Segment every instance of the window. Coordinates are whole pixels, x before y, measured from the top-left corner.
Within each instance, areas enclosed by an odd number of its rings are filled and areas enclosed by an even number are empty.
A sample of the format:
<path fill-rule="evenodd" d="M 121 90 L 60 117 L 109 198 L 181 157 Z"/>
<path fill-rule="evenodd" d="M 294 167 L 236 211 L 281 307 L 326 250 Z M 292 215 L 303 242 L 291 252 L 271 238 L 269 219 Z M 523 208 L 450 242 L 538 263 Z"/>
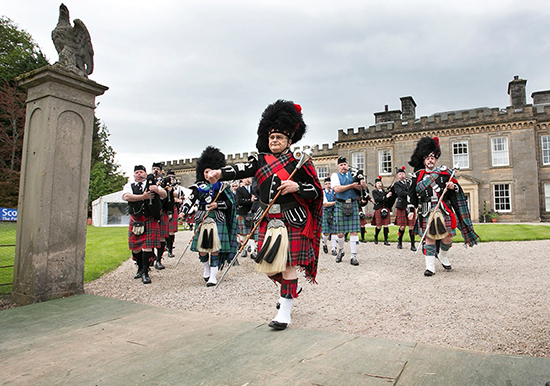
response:
<path fill-rule="evenodd" d="M 546 135 L 541 137 L 542 147 L 542 161 L 543 165 L 550 165 L 550 136 Z"/>
<path fill-rule="evenodd" d="M 462 169 L 466 169 L 469 168 L 469 157 L 468 140 L 458 141 L 452 143 L 453 149 L 453 167 L 457 165 Z"/>
<path fill-rule="evenodd" d="M 357 153 L 352 153 L 352 167 L 356 170 L 362 170 L 364 174 L 365 170 L 365 160 L 364 153 L 362 152 L 355 152 Z"/>
<path fill-rule="evenodd" d="M 379 175 L 391 175 L 392 171 L 392 160 L 391 149 L 387 149 L 383 150 L 379 150 Z"/>
<path fill-rule="evenodd" d="M 509 166 L 508 145 L 508 137 L 496 137 L 491 139 L 492 161 L 492 166 Z"/>
<path fill-rule="evenodd" d="M 545 183 L 544 186 L 544 192 L 545 206 L 545 210 L 546 212 L 550 212 L 550 183 Z"/>
<path fill-rule="evenodd" d="M 327 176 L 328 178 L 328 167 L 317 167 L 317 173 L 319 180 L 323 181 Z"/>
<path fill-rule="evenodd" d="M 510 185 L 508 184 L 494 184 L 493 187 L 493 195 L 494 199 L 493 204 L 494 210 L 498 212 L 511 212 L 511 206 Z"/>

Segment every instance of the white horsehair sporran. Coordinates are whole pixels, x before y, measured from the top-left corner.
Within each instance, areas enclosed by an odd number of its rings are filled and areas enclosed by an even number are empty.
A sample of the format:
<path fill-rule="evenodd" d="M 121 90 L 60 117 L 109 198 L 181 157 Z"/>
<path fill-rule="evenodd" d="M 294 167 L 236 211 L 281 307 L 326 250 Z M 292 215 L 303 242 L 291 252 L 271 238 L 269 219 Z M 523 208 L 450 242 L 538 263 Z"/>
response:
<path fill-rule="evenodd" d="M 289 244 L 288 233 L 285 224 L 280 219 L 271 219 L 268 224 L 260 254 L 265 257 L 260 262 L 256 264 L 256 271 L 269 274 L 274 274 L 285 271 L 287 266 Z"/>
<path fill-rule="evenodd" d="M 445 224 L 445 219 L 441 209 L 438 208 L 436 209 L 429 227 L 428 234 L 430 238 L 436 240 L 440 240 L 447 237 L 448 233 Z"/>
<path fill-rule="evenodd" d="M 218 232 L 217 224 L 213 218 L 207 217 L 200 226 L 198 239 L 197 242 L 197 250 L 200 252 L 204 252 L 208 253 L 215 252 L 219 251 L 221 248 L 221 244 Z"/>

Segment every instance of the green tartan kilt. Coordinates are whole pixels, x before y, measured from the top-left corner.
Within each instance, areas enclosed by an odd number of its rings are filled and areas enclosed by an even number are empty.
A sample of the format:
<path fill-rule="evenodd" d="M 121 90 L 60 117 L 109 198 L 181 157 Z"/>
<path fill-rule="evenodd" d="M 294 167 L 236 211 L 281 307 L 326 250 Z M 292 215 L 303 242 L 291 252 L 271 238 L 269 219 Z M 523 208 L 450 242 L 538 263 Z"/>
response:
<path fill-rule="evenodd" d="M 334 207 L 330 207 L 332 208 L 324 208 L 323 210 L 322 225 L 322 233 L 325 234 L 331 234 L 336 233 L 334 223 Z M 332 223 L 329 223 L 329 218 L 332 218 Z"/>
<path fill-rule="evenodd" d="M 221 249 L 219 252 L 223 253 L 227 253 L 231 252 L 230 241 L 229 233 L 227 228 L 226 223 L 221 223 L 216 221 L 217 229 L 219 237 L 220 237 Z M 198 252 L 197 245 L 199 236 L 202 229 L 199 229 L 194 236 L 191 246 L 191 251 Z M 211 212 L 208 217 L 216 219 L 215 218 L 212 212 Z M 196 222 L 196 226 L 200 225 Z"/>
<path fill-rule="evenodd" d="M 335 233 L 360 232 L 360 227 L 359 210 L 354 210 L 351 216 L 345 216 L 342 211 L 342 207 L 343 203 L 336 201 L 335 208 L 334 223 Z"/>

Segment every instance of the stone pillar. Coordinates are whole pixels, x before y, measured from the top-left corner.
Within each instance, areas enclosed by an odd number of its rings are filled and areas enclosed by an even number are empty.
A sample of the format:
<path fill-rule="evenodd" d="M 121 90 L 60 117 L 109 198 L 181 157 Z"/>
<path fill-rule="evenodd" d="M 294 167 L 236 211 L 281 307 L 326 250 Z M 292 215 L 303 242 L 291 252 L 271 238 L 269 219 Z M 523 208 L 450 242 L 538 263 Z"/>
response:
<path fill-rule="evenodd" d="M 74 75 L 50 66 L 46 66 L 19 77 L 20 85 L 28 90 L 26 105 L 26 119 L 20 184 L 15 259 L 12 297 L 18 304 L 28 304 L 83 293 L 85 247 L 87 218 L 87 203 L 91 158 L 91 150 L 94 120 L 95 97 L 103 94 L 108 88 L 88 79 Z"/>

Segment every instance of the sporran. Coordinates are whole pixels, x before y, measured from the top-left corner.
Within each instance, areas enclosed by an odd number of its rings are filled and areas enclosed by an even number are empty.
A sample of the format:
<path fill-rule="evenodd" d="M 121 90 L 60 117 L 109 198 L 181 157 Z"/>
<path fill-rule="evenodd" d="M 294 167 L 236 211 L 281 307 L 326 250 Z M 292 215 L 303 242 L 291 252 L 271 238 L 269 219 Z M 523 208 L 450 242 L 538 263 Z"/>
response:
<path fill-rule="evenodd" d="M 212 218 L 208 217 L 204 221 L 200 227 L 199 232 L 197 243 L 197 250 L 200 252 L 207 252 L 207 253 L 220 251 L 221 245 L 216 222 Z"/>
<path fill-rule="evenodd" d="M 142 235 L 145 231 L 145 222 L 138 221 L 134 221 L 132 227 L 132 232 L 137 236 L 138 236 Z"/>
<path fill-rule="evenodd" d="M 269 274 L 273 274 L 285 271 L 287 266 L 289 242 L 287 229 L 283 222 L 277 218 L 269 221 L 265 235 L 263 245 L 256 258 L 256 271 Z"/>
<path fill-rule="evenodd" d="M 445 224 L 445 219 L 443 214 L 440 209 L 436 209 L 429 227 L 428 234 L 430 238 L 436 240 L 440 240 L 447 237 L 448 233 Z"/>

